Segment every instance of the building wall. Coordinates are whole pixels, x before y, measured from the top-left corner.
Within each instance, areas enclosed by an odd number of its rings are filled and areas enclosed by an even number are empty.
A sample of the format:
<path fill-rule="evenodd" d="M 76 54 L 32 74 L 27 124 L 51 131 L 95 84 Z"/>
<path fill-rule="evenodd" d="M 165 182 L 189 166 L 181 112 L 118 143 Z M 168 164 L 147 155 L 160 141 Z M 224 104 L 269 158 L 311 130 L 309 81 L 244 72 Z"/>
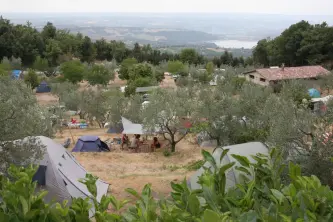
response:
<path fill-rule="evenodd" d="M 253 83 L 265 86 L 268 86 L 269 85 L 269 81 L 263 78 L 262 77 L 259 73 L 255 72 L 251 73 L 246 74 L 246 80 L 249 81 L 253 82 Z"/>

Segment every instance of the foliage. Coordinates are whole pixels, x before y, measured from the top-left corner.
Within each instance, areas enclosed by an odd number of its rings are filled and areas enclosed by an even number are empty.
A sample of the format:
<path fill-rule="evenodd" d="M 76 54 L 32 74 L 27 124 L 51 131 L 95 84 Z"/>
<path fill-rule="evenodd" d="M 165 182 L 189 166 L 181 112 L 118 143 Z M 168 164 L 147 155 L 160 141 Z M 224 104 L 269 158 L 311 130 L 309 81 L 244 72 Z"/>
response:
<path fill-rule="evenodd" d="M 108 112 L 109 108 L 109 100 L 110 100 L 108 92 L 105 92 L 102 88 L 94 89 L 89 88 L 80 92 L 79 99 L 80 97 L 79 109 L 81 112 L 85 114 L 85 118 L 89 120 L 92 125 L 96 121 L 98 125 L 101 129 L 107 121 L 107 118 L 106 113 Z"/>
<path fill-rule="evenodd" d="M 28 222 L 43 221 L 48 221 L 52 222 L 61 221 L 67 222 L 71 221 L 68 216 L 69 209 L 66 201 L 62 204 L 57 203 L 45 204 L 43 200 L 47 193 L 47 191 L 42 191 L 36 192 L 37 183 L 32 181 L 33 176 L 38 169 L 30 166 L 17 168 L 13 166 L 9 168 L 8 174 L 9 178 L 1 178 L 0 195 L 2 200 L 0 204 L 1 208 L 0 213 L 0 221 L 24 221 Z"/>
<path fill-rule="evenodd" d="M 33 69 L 29 69 L 27 74 L 24 76 L 24 80 L 25 82 L 31 89 L 35 89 L 39 84 L 39 82 L 40 82 L 36 73 Z"/>
<path fill-rule="evenodd" d="M 187 135 L 189 130 L 184 126 L 184 119 L 191 114 L 194 109 L 194 105 L 191 94 L 191 90 L 187 89 L 179 89 L 175 91 L 158 90 L 154 92 L 150 95 L 150 102 L 145 109 L 145 111 L 143 114 L 143 119 L 144 125 L 146 129 L 154 129 L 157 127 L 163 134 L 164 138 L 170 142 L 172 152 L 176 152 L 175 151 L 176 144 L 180 141 Z"/>
<path fill-rule="evenodd" d="M 282 84 L 281 95 L 281 97 L 285 98 L 289 98 L 293 100 L 297 105 L 301 105 L 302 104 L 304 99 L 308 101 L 312 100 L 311 99 L 310 95 L 308 94 L 307 87 L 303 84 L 300 82 L 296 80 L 292 81 L 289 81 Z"/>
<path fill-rule="evenodd" d="M 1 126 L 0 131 L 1 138 L 0 139 L 0 162 L 2 163 L 0 167 L 0 172 L 4 172 L 9 165 L 9 163 L 18 162 L 28 162 L 40 157 L 42 154 L 42 147 L 32 139 L 27 139 L 25 144 L 16 140 L 18 140 L 30 136 L 38 136 L 42 135 L 47 136 L 52 136 L 53 134 L 50 117 L 47 112 L 37 105 L 36 99 L 29 88 L 22 81 L 14 81 L 7 77 L 0 77 L 0 101 L 2 101 L 0 108 L 0 122 Z"/>
<path fill-rule="evenodd" d="M 110 80 L 114 80 L 114 72 L 111 71 L 104 66 L 102 65 L 92 65 L 92 66 L 88 68 L 85 72 L 85 74 L 84 78 L 88 81 L 90 85 L 102 85 L 106 86 L 109 82 Z"/>
<path fill-rule="evenodd" d="M 272 149 L 268 156 L 260 154 L 251 157 L 254 161 L 250 161 L 248 157 L 231 154 L 238 164 L 231 162 L 225 165 L 220 163 L 227 154 L 229 150 L 223 150 L 219 162 L 208 152 L 203 150 L 202 153 L 205 160 L 211 167 L 203 167 L 204 171 L 198 178 L 199 189 L 195 190 L 191 189 L 185 180 L 178 184 L 171 182 L 172 191 L 169 199 L 161 197 L 158 201 L 154 198 L 151 185 L 147 184 L 140 193 L 130 188 L 125 190 L 136 199 L 134 205 L 130 205 L 125 212 L 123 208 L 129 202 L 125 200 L 118 200 L 112 195 L 108 196 L 104 195 L 98 201 L 96 184 L 97 178 L 87 173 L 85 178 L 80 180 L 87 188 L 91 195 L 92 205 L 88 199 L 74 198 L 70 207 L 65 204 L 44 204 L 42 198 L 46 195 L 46 191 L 35 193 L 36 183 L 32 183 L 32 177 L 36 169 L 31 167 L 25 168 L 19 168 L 11 167 L 9 172 L 12 177 L 13 181 L 6 178 L 1 179 L 0 193 L 3 198 L 0 210 L 0 218 L 4 221 L 84 221 L 89 222 L 89 210 L 93 205 L 95 209 L 94 218 L 97 222 L 115 221 L 126 221 L 130 222 L 139 221 L 202 221 L 206 222 L 215 221 L 299 221 L 303 220 L 314 221 L 329 221 L 333 220 L 331 212 L 333 208 L 333 192 L 327 187 L 322 185 L 316 176 L 307 177 L 301 175 L 300 167 L 291 163 L 289 165 L 289 184 L 282 184 L 281 175 L 285 168 L 281 155 L 276 149 Z M 229 175 L 230 169 L 235 172 L 235 184 L 230 184 Z M 107 212 L 110 204 L 112 208 L 112 213 Z"/>
<path fill-rule="evenodd" d="M 32 67 L 36 70 L 40 71 L 44 71 L 43 72 L 47 70 L 48 70 L 49 66 L 48 64 L 48 60 L 40 57 L 41 56 L 37 56 L 35 61 L 34 62 Z"/>
<path fill-rule="evenodd" d="M 89 87 L 79 91 L 77 89 L 78 86 L 68 82 L 60 83 L 52 84 L 52 88 L 51 92 L 59 97 L 59 102 L 64 105 L 67 109 L 71 110 L 78 111 L 81 119 L 85 119 L 89 120 L 92 126 L 96 122 L 101 129 L 109 118 L 108 113 L 112 110 L 118 109 L 118 107 L 113 107 L 115 98 L 110 91 L 106 91 L 100 87 L 93 89 Z"/>
<path fill-rule="evenodd" d="M 170 73 L 178 73 L 183 71 L 184 69 L 184 64 L 180 61 L 176 60 L 178 61 L 170 61 L 168 62 L 167 71 Z"/>
<path fill-rule="evenodd" d="M 206 65 L 206 69 L 208 74 L 210 74 L 210 75 L 214 73 L 214 66 L 213 62 L 208 62 Z"/>
<path fill-rule="evenodd" d="M 198 78 L 199 82 L 204 83 L 202 84 L 206 84 L 208 83 L 213 79 L 212 74 L 209 74 L 206 70 L 205 72 L 201 72 L 198 74 Z"/>
<path fill-rule="evenodd" d="M 129 75 L 130 68 L 134 65 L 138 63 L 138 61 L 134 58 L 128 58 L 124 60 L 121 64 L 119 72 L 119 77 L 120 79 L 124 79 L 128 80 L 130 78 Z"/>
<path fill-rule="evenodd" d="M 62 64 L 61 67 L 61 71 L 64 77 L 64 78 L 73 83 L 77 83 L 81 81 L 82 81 L 84 74 L 84 65 L 78 61 L 72 60 L 74 61 L 69 61 Z"/>
<path fill-rule="evenodd" d="M 89 37 L 85 36 L 80 33 L 74 34 L 70 30 L 62 29 L 57 29 L 51 22 L 47 22 L 40 33 L 29 21 L 25 24 L 13 24 L 8 20 L 1 17 L 0 20 L 0 45 L 0 60 L 5 57 L 10 58 L 13 56 L 21 58 L 23 66 L 33 68 L 39 70 L 36 66 L 31 67 L 38 58 L 47 59 L 50 70 L 61 64 L 75 58 L 83 62 L 92 63 L 95 59 L 99 61 L 110 61 L 114 60 L 120 63 L 128 58 L 135 58 L 139 63 L 146 62 L 155 66 L 163 62 L 181 60 L 184 64 L 186 63 L 198 65 L 206 63 L 206 59 L 195 50 L 203 52 L 201 48 L 185 48 L 179 53 L 172 53 L 162 49 L 154 48 L 150 45 L 141 45 L 138 43 L 134 43 L 134 47 L 128 48 L 124 42 L 115 40 L 109 41 L 102 38 L 94 41 Z M 231 51 L 227 54 L 233 58 L 233 62 L 222 63 L 237 66 L 244 63 L 244 59 L 241 57 L 237 58 L 232 56 Z M 212 61 L 217 67 L 221 66 L 224 54 L 217 58 Z M 49 71 L 44 74 L 54 75 L 53 71 Z M 220 53 L 213 53 L 218 55 Z"/>
<path fill-rule="evenodd" d="M 164 156 L 167 157 L 171 156 L 171 152 L 168 150 L 164 150 L 163 153 Z"/>
<path fill-rule="evenodd" d="M 181 61 L 184 63 L 194 64 L 198 64 L 202 63 L 203 58 L 194 50 L 196 49 L 186 48 L 184 49 L 182 49 L 179 56 Z"/>
<path fill-rule="evenodd" d="M 327 90 L 326 91 L 328 95 L 331 89 L 332 91 L 333 87 L 333 73 L 329 73 L 331 74 L 321 76 L 319 79 L 321 89 L 323 90 Z"/>
<path fill-rule="evenodd" d="M 333 28 L 327 25 L 327 23 L 317 24 L 312 25 L 308 22 L 302 21 L 292 25 L 281 33 L 281 35 L 273 39 L 264 39 L 259 41 L 253 52 L 253 58 L 255 63 L 263 65 L 266 67 L 271 66 L 285 64 L 288 66 L 312 65 L 321 64 L 331 61 L 333 57 L 332 56 L 333 48 L 330 37 L 333 32 Z"/>
<path fill-rule="evenodd" d="M 139 63 L 131 66 L 128 71 L 128 84 L 125 90 L 125 95 L 128 96 L 135 94 L 137 86 L 138 87 L 145 87 L 149 86 L 156 85 L 158 81 L 162 80 L 162 76 L 161 78 L 162 72 L 158 73 L 159 71 L 154 69 L 148 64 L 143 63 Z"/>

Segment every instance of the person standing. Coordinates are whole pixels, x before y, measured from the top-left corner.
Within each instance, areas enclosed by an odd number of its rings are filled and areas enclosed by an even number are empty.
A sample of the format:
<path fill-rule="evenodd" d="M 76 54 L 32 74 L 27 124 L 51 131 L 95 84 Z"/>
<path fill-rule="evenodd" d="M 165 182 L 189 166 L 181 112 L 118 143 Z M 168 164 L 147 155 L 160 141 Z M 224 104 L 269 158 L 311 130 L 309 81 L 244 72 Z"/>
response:
<path fill-rule="evenodd" d="M 122 139 L 121 150 L 123 150 L 123 146 L 126 145 L 128 149 L 128 144 L 129 140 L 128 142 L 128 136 L 125 134 L 123 134 Z"/>

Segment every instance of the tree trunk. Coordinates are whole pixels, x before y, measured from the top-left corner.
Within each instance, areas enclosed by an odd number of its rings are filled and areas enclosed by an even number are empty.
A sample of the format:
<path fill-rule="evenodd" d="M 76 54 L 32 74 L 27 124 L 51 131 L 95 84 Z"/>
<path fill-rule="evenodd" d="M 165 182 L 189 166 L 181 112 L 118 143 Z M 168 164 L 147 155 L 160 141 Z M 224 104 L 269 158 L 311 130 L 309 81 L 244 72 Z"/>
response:
<path fill-rule="evenodd" d="M 217 147 L 220 147 L 221 145 L 221 143 L 220 138 L 216 138 L 217 143 Z"/>
<path fill-rule="evenodd" d="M 84 119 L 85 115 L 86 114 L 81 111 L 79 114 L 80 119 Z"/>
<path fill-rule="evenodd" d="M 174 141 L 171 143 L 171 152 L 175 152 L 176 144 Z"/>

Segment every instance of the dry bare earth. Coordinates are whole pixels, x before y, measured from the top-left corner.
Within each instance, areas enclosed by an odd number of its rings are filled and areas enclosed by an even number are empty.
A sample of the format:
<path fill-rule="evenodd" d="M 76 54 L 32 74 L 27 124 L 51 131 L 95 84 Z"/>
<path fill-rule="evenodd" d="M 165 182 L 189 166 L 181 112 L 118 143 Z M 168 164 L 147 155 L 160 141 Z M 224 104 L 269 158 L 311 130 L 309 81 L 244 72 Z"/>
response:
<path fill-rule="evenodd" d="M 139 191 L 143 188 L 146 183 L 151 183 L 154 191 L 159 194 L 167 195 L 171 192 L 170 182 L 174 181 L 178 182 L 183 180 L 186 177 L 190 177 L 194 172 L 188 171 L 185 167 L 197 160 L 201 160 L 201 149 L 189 141 L 183 139 L 177 146 L 177 152 L 168 158 L 163 155 L 163 148 L 154 153 L 132 153 L 128 151 L 121 151 L 119 145 L 112 146 L 112 152 L 104 153 L 74 153 L 75 157 L 85 168 L 89 172 L 97 176 L 111 184 L 111 193 L 116 197 L 122 199 L 128 199 L 129 195 L 123 190 L 127 188 L 132 188 Z M 65 129 L 62 136 L 58 134 L 55 140 L 61 143 L 67 138 L 74 137 L 75 141 L 82 135 L 98 135 L 102 140 L 121 136 L 114 134 L 106 134 L 106 129 L 88 129 L 84 130 L 80 129 L 70 130 Z"/>
<path fill-rule="evenodd" d="M 161 83 L 160 82 L 160 87 L 163 88 L 175 88 L 177 87 L 173 78 L 171 78 L 173 77 L 165 74 L 164 77 L 165 77 Z"/>
<path fill-rule="evenodd" d="M 36 97 L 38 104 L 45 106 L 49 105 L 53 105 L 58 103 L 58 97 L 53 95 L 50 93 L 36 93 Z"/>

